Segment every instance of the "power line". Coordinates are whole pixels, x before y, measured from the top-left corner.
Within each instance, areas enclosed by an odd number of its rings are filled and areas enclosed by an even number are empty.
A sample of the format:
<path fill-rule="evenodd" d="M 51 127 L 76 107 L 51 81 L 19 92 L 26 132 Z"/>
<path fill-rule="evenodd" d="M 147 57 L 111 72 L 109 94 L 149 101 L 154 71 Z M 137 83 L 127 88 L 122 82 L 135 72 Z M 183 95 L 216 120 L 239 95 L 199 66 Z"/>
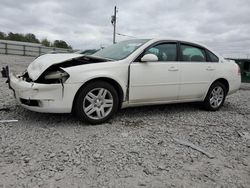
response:
<path fill-rule="evenodd" d="M 127 37 L 136 38 L 137 38 L 137 37 L 124 34 L 120 33 L 115 33 L 118 35 Z"/>

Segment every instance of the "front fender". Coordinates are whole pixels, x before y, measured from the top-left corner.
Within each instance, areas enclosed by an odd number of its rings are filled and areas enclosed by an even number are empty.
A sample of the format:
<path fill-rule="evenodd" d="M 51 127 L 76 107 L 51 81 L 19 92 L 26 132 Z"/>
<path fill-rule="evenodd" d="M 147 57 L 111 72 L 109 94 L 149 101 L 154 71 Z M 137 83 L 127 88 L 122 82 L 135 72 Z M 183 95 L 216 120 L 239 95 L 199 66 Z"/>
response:
<path fill-rule="evenodd" d="M 115 81 L 119 84 L 122 89 L 124 94 L 126 93 L 127 86 L 128 80 L 128 65 L 124 64 L 114 65 L 108 65 L 106 64 L 111 64 L 110 61 L 109 63 L 105 63 L 105 65 L 99 65 L 103 63 L 94 64 L 79 66 L 71 67 L 67 68 L 63 68 L 63 70 L 67 72 L 70 76 L 66 82 L 68 84 L 70 84 L 81 83 L 82 85 L 94 79 L 101 78 L 107 78 L 111 79 Z"/>

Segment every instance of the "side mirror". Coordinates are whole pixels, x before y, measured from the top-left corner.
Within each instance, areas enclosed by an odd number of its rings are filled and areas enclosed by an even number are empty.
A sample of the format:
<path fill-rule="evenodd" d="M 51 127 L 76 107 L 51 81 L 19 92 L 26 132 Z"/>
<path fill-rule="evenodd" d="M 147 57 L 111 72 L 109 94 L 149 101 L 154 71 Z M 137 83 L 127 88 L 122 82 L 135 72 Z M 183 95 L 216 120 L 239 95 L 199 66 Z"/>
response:
<path fill-rule="evenodd" d="M 158 61 L 158 57 L 156 55 L 152 54 L 146 54 L 141 58 L 141 62 L 153 62 Z"/>

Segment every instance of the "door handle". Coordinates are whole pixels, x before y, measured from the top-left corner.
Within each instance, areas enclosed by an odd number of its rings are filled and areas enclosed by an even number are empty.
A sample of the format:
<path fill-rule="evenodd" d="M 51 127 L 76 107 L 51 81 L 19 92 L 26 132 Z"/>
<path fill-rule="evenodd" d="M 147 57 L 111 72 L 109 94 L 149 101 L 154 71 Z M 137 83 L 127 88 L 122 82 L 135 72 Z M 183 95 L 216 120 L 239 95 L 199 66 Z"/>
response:
<path fill-rule="evenodd" d="M 212 71 L 216 69 L 214 68 L 213 68 L 209 66 L 209 67 L 206 68 L 207 71 Z"/>
<path fill-rule="evenodd" d="M 167 70 L 170 71 L 178 71 L 178 68 L 174 67 L 171 67 Z"/>

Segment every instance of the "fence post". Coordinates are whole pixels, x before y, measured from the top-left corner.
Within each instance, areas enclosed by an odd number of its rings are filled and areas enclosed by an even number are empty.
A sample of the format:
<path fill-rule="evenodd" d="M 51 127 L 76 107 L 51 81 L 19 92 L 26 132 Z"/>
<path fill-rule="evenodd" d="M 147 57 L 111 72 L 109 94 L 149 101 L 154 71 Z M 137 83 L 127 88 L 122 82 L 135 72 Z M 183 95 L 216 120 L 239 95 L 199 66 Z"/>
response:
<path fill-rule="evenodd" d="M 39 57 L 41 54 L 41 46 L 37 47 L 39 48 Z"/>
<path fill-rule="evenodd" d="M 7 56 L 8 52 L 7 43 L 5 43 L 5 53 Z"/>
<path fill-rule="evenodd" d="M 27 55 L 26 54 L 26 47 L 27 46 L 23 45 L 23 56 Z"/>

